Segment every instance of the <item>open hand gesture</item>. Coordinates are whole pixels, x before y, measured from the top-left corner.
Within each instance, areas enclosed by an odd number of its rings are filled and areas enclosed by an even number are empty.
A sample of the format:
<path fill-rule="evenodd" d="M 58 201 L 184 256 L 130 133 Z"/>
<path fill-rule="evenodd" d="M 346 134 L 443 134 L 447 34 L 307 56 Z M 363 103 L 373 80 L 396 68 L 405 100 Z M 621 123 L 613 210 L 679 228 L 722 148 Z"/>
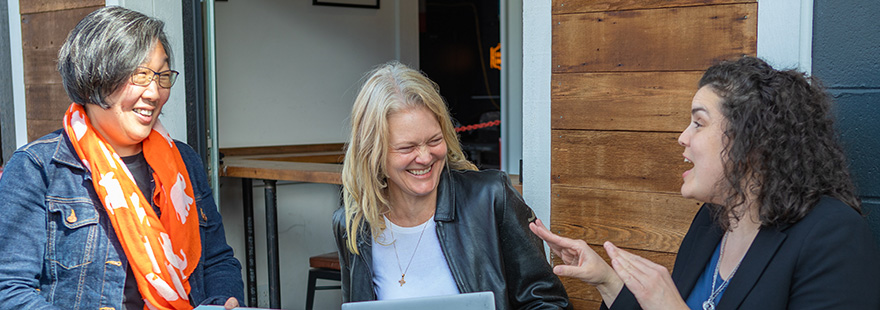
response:
<path fill-rule="evenodd" d="M 604 247 L 612 261 L 612 265 L 616 273 L 626 286 L 633 294 L 643 309 L 647 310 L 656 309 L 689 309 L 675 285 L 667 268 L 644 258 L 621 249 L 610 242 L 605 242 Z"/>
<path fill-rule="evenodd" d="M 531 231 L 546 242 L 555 255 L 561 258 L 564 264 L 555 266 L 553 270 L 556 275 L 577 278 L 589 284 L 596 286 L 603 298 L 606 305 L 611 305 L 623 286 L 623 283 L 612 268 L 584 241 L 567 238 L 554 234 L 547 229 L 539 219 L 529 225 Z"/>

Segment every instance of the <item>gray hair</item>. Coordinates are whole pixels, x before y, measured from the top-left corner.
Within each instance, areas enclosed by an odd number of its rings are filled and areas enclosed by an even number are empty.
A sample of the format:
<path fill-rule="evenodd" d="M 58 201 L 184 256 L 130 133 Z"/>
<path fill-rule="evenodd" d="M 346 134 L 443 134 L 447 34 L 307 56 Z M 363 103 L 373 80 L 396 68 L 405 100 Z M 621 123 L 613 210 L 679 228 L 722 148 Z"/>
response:
<path fill-rule="evenodd" d="M 111 107 L 105 98 L 129 81 L 131 74 L 142 64 L 147 61 L 156 41 L 162 45 L 168 57 L 170 67 L 172 55 L 164 29 L 164 22 L 160 20 L 129 9 L 115 6 L 109 6 L 94 11 L 81 20 L 69 34 L 58 54 L 58 70 L 62 77 L 64 87 L 69 97 L 73 102 L 81 104 L 96 104 L 106 109 Z"/>

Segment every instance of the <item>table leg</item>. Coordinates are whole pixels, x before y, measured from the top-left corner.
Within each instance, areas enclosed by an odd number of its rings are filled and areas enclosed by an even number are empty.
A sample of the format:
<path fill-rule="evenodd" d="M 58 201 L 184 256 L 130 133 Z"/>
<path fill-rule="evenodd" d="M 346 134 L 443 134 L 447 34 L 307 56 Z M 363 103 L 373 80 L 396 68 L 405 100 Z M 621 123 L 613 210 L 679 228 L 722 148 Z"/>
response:
<path fill-rule="evenodd" d="M 258 307 L 258 300 L 256 272 L 255 238 L 254 225 L 253 200 L 253 180 L 249 178 L 242 178 L 242 190 L 245 233 L 246 271 L 246 281 L 247 305 L 253 307 Z"/>
<path fill-rule="evenodd" d="M 278 239 L 277 218 L 277 211 L 276 180 L 263 180 L 266 186 L 265 191 L 267 239 L 267 250 L 269 273 L 269 288 L 270 308 L 281 309 L 280 300 L 280 288 Z"/>

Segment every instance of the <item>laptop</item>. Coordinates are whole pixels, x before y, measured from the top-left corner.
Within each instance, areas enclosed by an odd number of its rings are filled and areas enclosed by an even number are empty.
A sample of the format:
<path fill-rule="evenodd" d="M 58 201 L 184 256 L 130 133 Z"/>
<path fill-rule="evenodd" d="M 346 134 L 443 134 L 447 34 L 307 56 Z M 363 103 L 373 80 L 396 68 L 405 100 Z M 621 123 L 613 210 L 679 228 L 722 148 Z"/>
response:
<path fill-rule="evenodd" d="M 490 291 L 486 292 L 466 293 L 454 295 L 424 297 L 400 299 L 370 301 L 343 303 L 341 309 L 344 310 L 408 310 L 412 309 L 423 310 L 444 310 L 448 309 L 465 310 L 495 310 L 494 294 Z"/>

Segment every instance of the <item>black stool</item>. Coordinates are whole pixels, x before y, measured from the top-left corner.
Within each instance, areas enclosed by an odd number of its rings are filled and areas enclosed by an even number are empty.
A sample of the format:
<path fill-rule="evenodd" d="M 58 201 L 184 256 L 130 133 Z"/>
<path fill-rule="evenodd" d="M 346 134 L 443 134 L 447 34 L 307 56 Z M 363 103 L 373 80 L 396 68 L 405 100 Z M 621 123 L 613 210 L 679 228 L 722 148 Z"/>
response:
<path fill-rule="evenodd" d="M 307 289 L 306 310 L 312 310 L 314 302 L 314 298 L 315 290 L 320 290 L 341 289 L 341 285 L 321 286 L 316 286 L 316 280 L 320 279 L 341 281 L 340 266 L 338 253 L 336 252 L 327 253 L 310 257 L 309 261 L 310 263 L 309 280 Z"/>

